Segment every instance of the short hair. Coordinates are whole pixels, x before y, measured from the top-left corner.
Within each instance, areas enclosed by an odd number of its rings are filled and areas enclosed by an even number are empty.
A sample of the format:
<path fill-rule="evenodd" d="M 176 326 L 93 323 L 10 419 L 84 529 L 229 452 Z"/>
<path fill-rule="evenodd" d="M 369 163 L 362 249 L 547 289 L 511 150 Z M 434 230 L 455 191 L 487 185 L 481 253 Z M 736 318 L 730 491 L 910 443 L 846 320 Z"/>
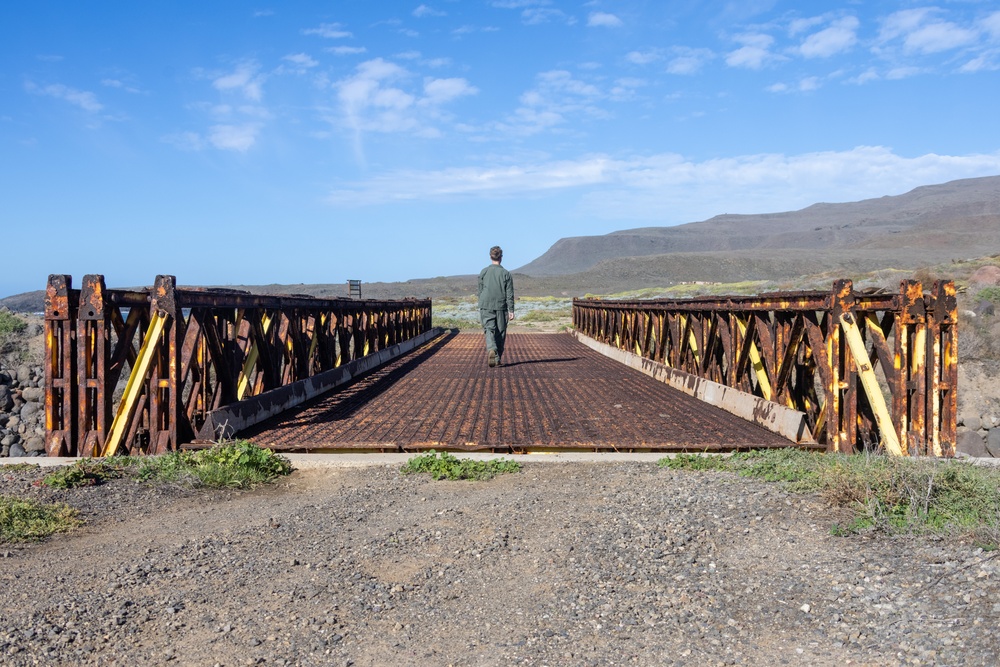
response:
<path fill-rule="evenodd" d="M 502 261 L 503 252 L 500 246 L 493 246 L 490 250 L 490 257 L 492 261 Z"/>

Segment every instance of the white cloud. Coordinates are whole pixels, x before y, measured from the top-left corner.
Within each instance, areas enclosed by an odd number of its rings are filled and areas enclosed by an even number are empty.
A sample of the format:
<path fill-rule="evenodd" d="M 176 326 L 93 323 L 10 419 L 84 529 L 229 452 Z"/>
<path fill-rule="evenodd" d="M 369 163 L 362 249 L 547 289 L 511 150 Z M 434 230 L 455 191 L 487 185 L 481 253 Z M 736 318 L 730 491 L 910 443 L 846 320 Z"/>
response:
<path fill-rule="evenodd" d="M 867 83 L 871 81 L 875 81 L 880 79 L 880 77 L 874 68 L 869 68 L 859 75 L 855 77 L 847 79 L 846 82 L 859 85 Z"/>
<path fill-rule="evenodd" d="M 546 7 L 530 7 L 522 11 L 522 21 L 528 25 L 537 25 L 554 21 L 560 21 L 572 26 L 576 22 L 574 18 L 560 10 Z"/>
<path fill-rule="evenodd" d="M 31 82 L 26 82 L 25 89 L 30 93 L 47 96 L 67 102 L 87 112 L 96 113 L 104 108 L 93 92 L 79 90 L 60 84 L 52 84 L 45 86 L 40 86 Z"/>
<path fill-rule="evenodd" d="M 460 97 L 478 94 L 478 89 L 468 83 L 464 78 L 447 78 L 445 79 L 427 79 L 424 84 L 424 91 L 425 97 L 421 100 L 421 104 L 434 106 L 439 105 Z"/>
<path fill-rule="evenodd" d="M 967 46 L 977 41 L 978 32 L 938 18 L 942 10 L 931 7 L 925 7 L 916 9 L 901 10 L 890 15 L 884 20 L 879 33 L 879 41 L 880 47 L 898 40 L 902 43 L 903 51 L 907 53 L 930 54 Z"/>
<path fill-rule="evenodd" d="M 336 46 L 338 47 L 333 47 L 325 48 L 324 51 L 337 55 L 354 55 L 366 53 L 367 49 L 363 47 Z"/>
<path fill-rule="evenodd" d="M 344 30 L 342 24 L 338 23 L 323 23 L 317 28 L 305 29 L 301 32 L 306 35 L 317 35 L 324 38 L 333 39 L 347 38 L 353 36 L 351 32 Z"/>
<path fill-rule="evenodd" d="M 601 155 L 582 156 L 579 160 L 546 162 L 520 165 L 474 166 L 433 171 L 397 171 L 341 186 L 330 193 L 329 202 L 339 206 L 378 205 L 386 202 L 515 197 L 579 190 L 579 207 L 590 215 L 611 220 L 648 220 L 663 225 L 701 220 L 722 213 L 758 213 L 794 210 L 819 202 L 851 201 L 904 192 L 921 185 L 1000 173 L 1000 153 L 957 156 L 930 154 L 910 158 L 897 155 L 888 147 L 862 146 L 847 151 L 809 153 L 800 155 L 758 154 L 693 162 L 680 155 L 668 153 L 622 159 Z"/>
<path fill-rule="evenodd" d="M 920 28 L 906 36 L 905 43 L 905 49 L 926 54 L 944 51 L 968 45 L 976 41 L 977 35 L 974 31 L 962 28 L 953 23 L 937 22 Z"/>
<path fill-rule="evenodd" d="M 699 49 L 684 47 L 675 47 L 673 50 L 675 56 L 668 62 L 666 70 L 668 73 L 678 75 L 692 75 L 698 73 L 706 63 L 715 57 L 714 53 L 707 49 Z"/>
<path fill-rule="evenodd" d="M 463 78 L 424 78 L 421 88 L 416 89 L 411 82 L 414 78 L 407 69 L 378 57 L 360 64 L 353 75 L 335 83 L 341 114 L 339 122 L 353 134 L 355 154 L 359 162 L 364 162 L 363 135 L 370 132 L 387 133 L 406 133 L 429 138 L 441 136 L 440 123 L 450 120 L 441 107 L 458 98 L 478 93 L 477 89 Z"/>
<path fill-rule="evenodd" d="M 735 37 L 735 41 L 744 45 L 726 55 L 726 64 L 732 67 L 740 67 L 752 69 L 759 69 L 772 62 L 777 62 L 786 58 L 769 51 L 775 40 L 771 36 L 760 33 L 747 33 Z"/>
<path fill-rule="evenodd" d="M 814 76 L 810 77 L 806 77 L 800 80 L 798 86 L 798 90 L 802 92 L 807 92 L 817 90 L 821 84 L 819 77 Z"/>
<path fill-rule="evenodd" d="M 215 147 L 222 150 L 231 150 L 241 152 L 247 152 L 255 143 L 262 126 L 254 122 L 240 125 L 232 125 L 222 124 L 209 127 L 208 141 Z"/>
<path fill-rule="evenodd" d="M 648 85 L 647 80 L 630 77 L 627 77 L 616 80 L 610 91 L 610 98 L 616 102 L 632 100 L 636 98 L 636 90 Z"/>
<path fill-rule="evenodd" d="M 192 151 L 199 151 L 204 148 L 205 142 L 199 134 L 194 132 L 180 132 L 165 136 L 161 139 L 166 143 L 170 144 L 181 150 Z"/>
<path fill-rule="evenodd" d="M 430 16 L 433 17 L 442 17 L 447 15 L 447 13 L 443 11 L 437 10 L 427 5 L 422 4 L 413 10 L 412 15 L 419 18 Z"/>
<path fill-rule="evenodd" d="M 620 18 L 613 14 L 602 12 L 593 12 L 588 16 L 587 27 L 619 27 L 623 25 L 623 23 Z"/>
<path fill-rule="evenodd" d="M 994 39 L 1000 39 L 1000 11 L 997 11 L 983 18 L 980 22 L 981 27 Z"/>
<path fill-rule="evenodd" d="M 795 19 L 790 22 L 788 30 L 790 35 L 794 36 L 795 35 L 808 30 L 825 22 L 825 18 L 821 16 L 814 17 Z"/>
<path fill-rule="evenodd" d="M 265 78 L 257 74 L 259 67 L 255 62 L 246 62 L 238 65 L 233 72 L 215 78 L 212 85 L 221 92 L 238 91 L 249 100 L 258 101 L 262 98 L 262 85 Z"/>
<path fill-rule="evenodd" d="M 662 53 L 658 50 L 651 50 L 647 51 L 632 51 L 626 54 L 626 60 L 637 65 L 646 65 L 662 59 L 663 57 Z"/>
<path fill-rule="evenodd" d="M 117 79 L 111 79 L 107 78 L 101 80 L 101 85 L 108 87 L 126 91 L 126 92 L 134 94 L 139 94 L 143 92 L 141 90 L 122 81 Z"/>
<path fill-rule="evenodd" d="M 567 70 L 551 70 L 536 75 L 536 86 L 520 95 L 520 106 L 502 122 L 494 124 L 492 129 L 503 135 L 511 134 L 523 136 L 535 134 L 563 124 L 569 116 L 582 115 L 586 117 L 607 117 L 606 112 L 596 106 L 596 102 L 607 96 L 596 86 L 576 78 Z"/>
<path fill-rule="evenodd" d="M 804 40 L 799 48 L 799 52 L 806 58 L 826 58 L 848 50 L 857 43 L 857 33 L 860 23 L 856 17 L 850 16 L 835 21 L 828 27 L 810 35 Z"/>
<path fill-rule="evenodd" d="M 779 82 L 766 87 L 765 90 L 774 93 L 809 92 L 816 90 L 821 86 L 821 78 L 813 76 L 800 79 L 794 86 L 789 86 L 788 84 Z"/>
<path fill-rule="evenodd" d="M 886 73 L 885 78 L 891 80 L 899 80 L 912 77 L 920 74 L 924 71 L 920 68 L 915 66 L 902 66 L 891 69 Z"/>
<path fill-rule="evenodd" d="M 300 53 L 283 56 L 283 60 L 287 61 L 302 68 L 312 68 L 318 66 L 318 62 L 308 55 L 304 53 Z"/>
<path fill-rule="evenodd" d="M 983 71 L 995 71 L 1000 69 L 1000 52 L 996 51 L 992 51 L 980 55 L 967 62 L 960 67 L 959 71 L 963 73 L 973 73 Z"/>

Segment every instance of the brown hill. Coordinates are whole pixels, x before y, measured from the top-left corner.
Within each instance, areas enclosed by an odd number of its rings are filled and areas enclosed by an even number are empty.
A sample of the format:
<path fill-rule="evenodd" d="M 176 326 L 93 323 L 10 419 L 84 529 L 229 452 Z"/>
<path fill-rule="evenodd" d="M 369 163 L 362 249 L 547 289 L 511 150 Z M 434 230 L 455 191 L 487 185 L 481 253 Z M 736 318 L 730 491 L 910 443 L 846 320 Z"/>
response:
<path fill-rule="evenodd" d="M 597 269 L 603 261 L 670 254 L 669 262 L 697 270 L 675 280 L 716 280 L 709 276 L 718 274 L 715 260 L 737 267 L 760 260 L 777 261 L 783 274 L 808 261 L 823 261 L 838 257 L 862 266 L 875 259 L 888 266 L 913 267 L 925 262 L 927 257 L 947 258 L 985 255 L 1000 251 L 1000 175 L 920 187 L 902 195 L 838 204 L 819 203 L 796 212 L 750 215 L 720 215 L 705 221 L 670 227 L 654 227 L 623 230 L 600 236 L 567 237 L 556 242 L 545 254 L 516 270 L 535 277 L 574 274 L 594 270 L 603 275 L 608 269 Z M 700 261 L 677 258 L 678 254 L 700 254 Z M 822 250 L 822 255 L 795 251 Z M 776 274 L 767 278 L 787 277 Z"/>

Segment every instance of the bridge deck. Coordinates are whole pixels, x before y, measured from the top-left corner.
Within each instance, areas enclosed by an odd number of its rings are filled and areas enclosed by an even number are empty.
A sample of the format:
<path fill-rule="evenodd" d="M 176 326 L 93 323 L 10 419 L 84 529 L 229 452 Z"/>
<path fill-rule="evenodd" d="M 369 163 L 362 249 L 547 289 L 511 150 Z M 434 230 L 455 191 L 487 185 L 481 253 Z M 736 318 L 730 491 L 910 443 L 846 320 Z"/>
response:
<path fill-rule="evenodd" d="M 488 368 L 480 334 L 452 334 L 444 336 L 353 383 L 240 434 L 263 446 L 283 451 L 318 451 L 334 449 L 403 451 L 437 448 L 518 452 L 549 449 L 703 451 L 789 446 L 794 444 L 762 428 L 703 403 L 605 357 L 583 345 L 567 334 L 511 333 L 502 368 Z"/>

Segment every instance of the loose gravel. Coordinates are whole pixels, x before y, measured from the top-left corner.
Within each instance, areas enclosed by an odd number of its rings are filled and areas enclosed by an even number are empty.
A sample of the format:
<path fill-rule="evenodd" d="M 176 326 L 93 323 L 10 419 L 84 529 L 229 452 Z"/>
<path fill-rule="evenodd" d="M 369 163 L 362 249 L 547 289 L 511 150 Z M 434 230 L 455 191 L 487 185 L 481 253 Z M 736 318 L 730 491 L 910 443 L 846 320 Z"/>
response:
<path fill-rule="evenodd" d="M 788 494 L 779 487 L 722 473 L 673 472 L 648 463 L 527 463 L 521 472 L 482 482 L 432 481 L 427 475 L 401 475 L 396 467 L 306 469 L 268 487 L 247 491 L 196 491 L 119 479 L 98 487 L 60 491 L 32 485 L 42 472 L 0 470 L 0 492 L 66 502 L 81 509 L 86 527 L 35 545 L 0 544 L 0 659 L 6 665 L 781 665 L 995 665 L 1000 651 L 1000 559 L 960 539 L 833 537 L 830 525 L 845 518 L 817 497 Z"/>

